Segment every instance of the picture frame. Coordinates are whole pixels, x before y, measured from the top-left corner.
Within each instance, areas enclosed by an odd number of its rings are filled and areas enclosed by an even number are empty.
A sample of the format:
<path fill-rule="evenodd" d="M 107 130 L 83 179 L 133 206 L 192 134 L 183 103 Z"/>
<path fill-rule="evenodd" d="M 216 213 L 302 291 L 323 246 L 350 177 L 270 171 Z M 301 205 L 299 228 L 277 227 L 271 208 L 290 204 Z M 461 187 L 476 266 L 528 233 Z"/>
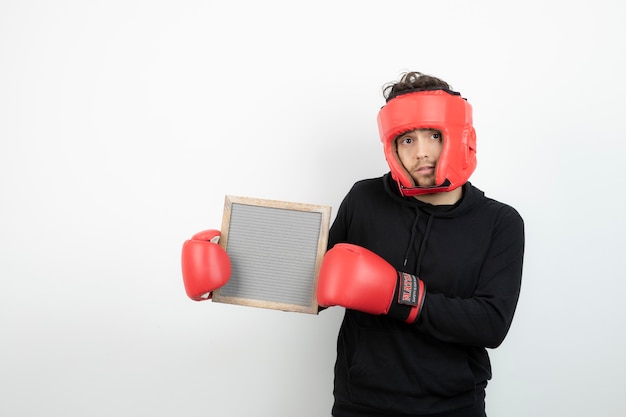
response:
<path fill-rule="evenodd" d="M 228 195 L 225 196 L 221 235 L 219 243 L 227 252 L 231 261 L 232 273 L 228 283 L 213 293 L 214 302 L 256 307 L 312 314 L 318 314 L 318 306 L 316 296 L 317 280 L 322 260 L 327 248 L 331 210 L 330 206 L 308 204 Z"/>

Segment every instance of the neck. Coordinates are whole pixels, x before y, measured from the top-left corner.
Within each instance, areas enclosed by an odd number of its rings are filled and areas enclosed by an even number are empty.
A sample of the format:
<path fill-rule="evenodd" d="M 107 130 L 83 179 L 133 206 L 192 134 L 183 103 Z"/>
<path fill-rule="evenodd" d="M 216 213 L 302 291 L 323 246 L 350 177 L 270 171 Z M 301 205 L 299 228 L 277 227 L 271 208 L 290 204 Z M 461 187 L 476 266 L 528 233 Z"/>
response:
<path fill-rule="evenodd" d="M 461 186 L 451 191 L 418 195 L 414 196 L 417 200 L 433 205 L 454 205 L 461 199 L 463 191 Z"/>

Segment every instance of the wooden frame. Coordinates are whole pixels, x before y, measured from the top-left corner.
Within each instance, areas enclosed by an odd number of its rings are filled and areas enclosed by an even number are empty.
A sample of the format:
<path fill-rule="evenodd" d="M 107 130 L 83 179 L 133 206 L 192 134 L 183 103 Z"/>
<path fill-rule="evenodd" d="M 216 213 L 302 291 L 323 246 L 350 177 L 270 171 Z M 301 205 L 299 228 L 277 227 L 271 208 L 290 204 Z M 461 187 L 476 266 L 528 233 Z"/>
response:
<path fill-rule="evenodd" d="M 327 248 L 331 207 L 280 201 L 231 196 L 226 195 L 225 199 L 220 244 L 229 255 L 232 266 L 232 274 L 228 283 L 213 294 L 213 301 L 218 302 L 313 314 L 318 314 L 318 306 L 316 297 L 317 279 L 322 260 Z"/>

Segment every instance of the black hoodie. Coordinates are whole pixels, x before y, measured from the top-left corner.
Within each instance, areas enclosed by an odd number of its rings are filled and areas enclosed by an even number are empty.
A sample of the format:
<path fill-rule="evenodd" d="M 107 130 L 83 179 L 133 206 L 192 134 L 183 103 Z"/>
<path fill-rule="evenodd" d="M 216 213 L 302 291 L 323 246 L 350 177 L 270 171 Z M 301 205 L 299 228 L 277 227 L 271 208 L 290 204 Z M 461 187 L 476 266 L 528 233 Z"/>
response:
<path fill-rule="evenodd" d="M 427 291 L 423 309 L 417 321 L 410 325 L 385 315 L 372 315 L 347 309 L 338 336 L 333 413 L 334 417 L 381 416 L 458 416 L 471 417 L 484 415 L 484 390 L 492 374 L 487 349 L 501 345 L 510 327 L 520 293 L 524 245 L 524 224 L 518 212 L 510 206 L 486 197 L 482 191 L 468 183 L 463 186 L 463 197 L 457 204 L 450 206 L 435 206 L 401 196 L 395 183 L 388 174 L 382 177 L 357 182 L 343 200 L 329 234 L 329 248 L 342 241 L 362 246 L 380 255 L 398 270 L 419 276 L 426 284 Z"/>

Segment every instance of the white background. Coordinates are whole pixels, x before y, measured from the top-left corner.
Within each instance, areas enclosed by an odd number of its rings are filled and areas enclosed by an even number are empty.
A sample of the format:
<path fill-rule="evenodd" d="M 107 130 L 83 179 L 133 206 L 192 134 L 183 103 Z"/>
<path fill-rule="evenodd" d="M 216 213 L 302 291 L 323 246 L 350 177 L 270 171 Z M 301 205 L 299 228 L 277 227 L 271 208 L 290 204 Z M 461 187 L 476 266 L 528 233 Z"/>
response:
<path fill-rule="evenodd" d="M 626 7 L 622 1 L 310 1 L 69 1 L 3 0 L 0 11 L 0 416 L 197 416 L 326 417 L 330 414 L 336 334 L 343 311 L 335 307 L 318 316 L 187 300 L 180 272 L 180 245 L 195 232 L 221 226 L 224 195 L 229 194 L 333 206 L 333 214 L 354 181 L 387 172 L 375 120 L 383 101 L 381 87 L 407 70 L 419 70 L 445 79 L 474 105 L 480 163 L 471 181 L 492 197 L 515 206 L 526 221 L 527 245 L 522 296 L 513 326 L 503 345 L 491 352 L 494 375 L 487 392 L 489 416 L 622 416 L 626 407 L 623 382 L 626 369 L 623 184 L 625 177 Z"/>

